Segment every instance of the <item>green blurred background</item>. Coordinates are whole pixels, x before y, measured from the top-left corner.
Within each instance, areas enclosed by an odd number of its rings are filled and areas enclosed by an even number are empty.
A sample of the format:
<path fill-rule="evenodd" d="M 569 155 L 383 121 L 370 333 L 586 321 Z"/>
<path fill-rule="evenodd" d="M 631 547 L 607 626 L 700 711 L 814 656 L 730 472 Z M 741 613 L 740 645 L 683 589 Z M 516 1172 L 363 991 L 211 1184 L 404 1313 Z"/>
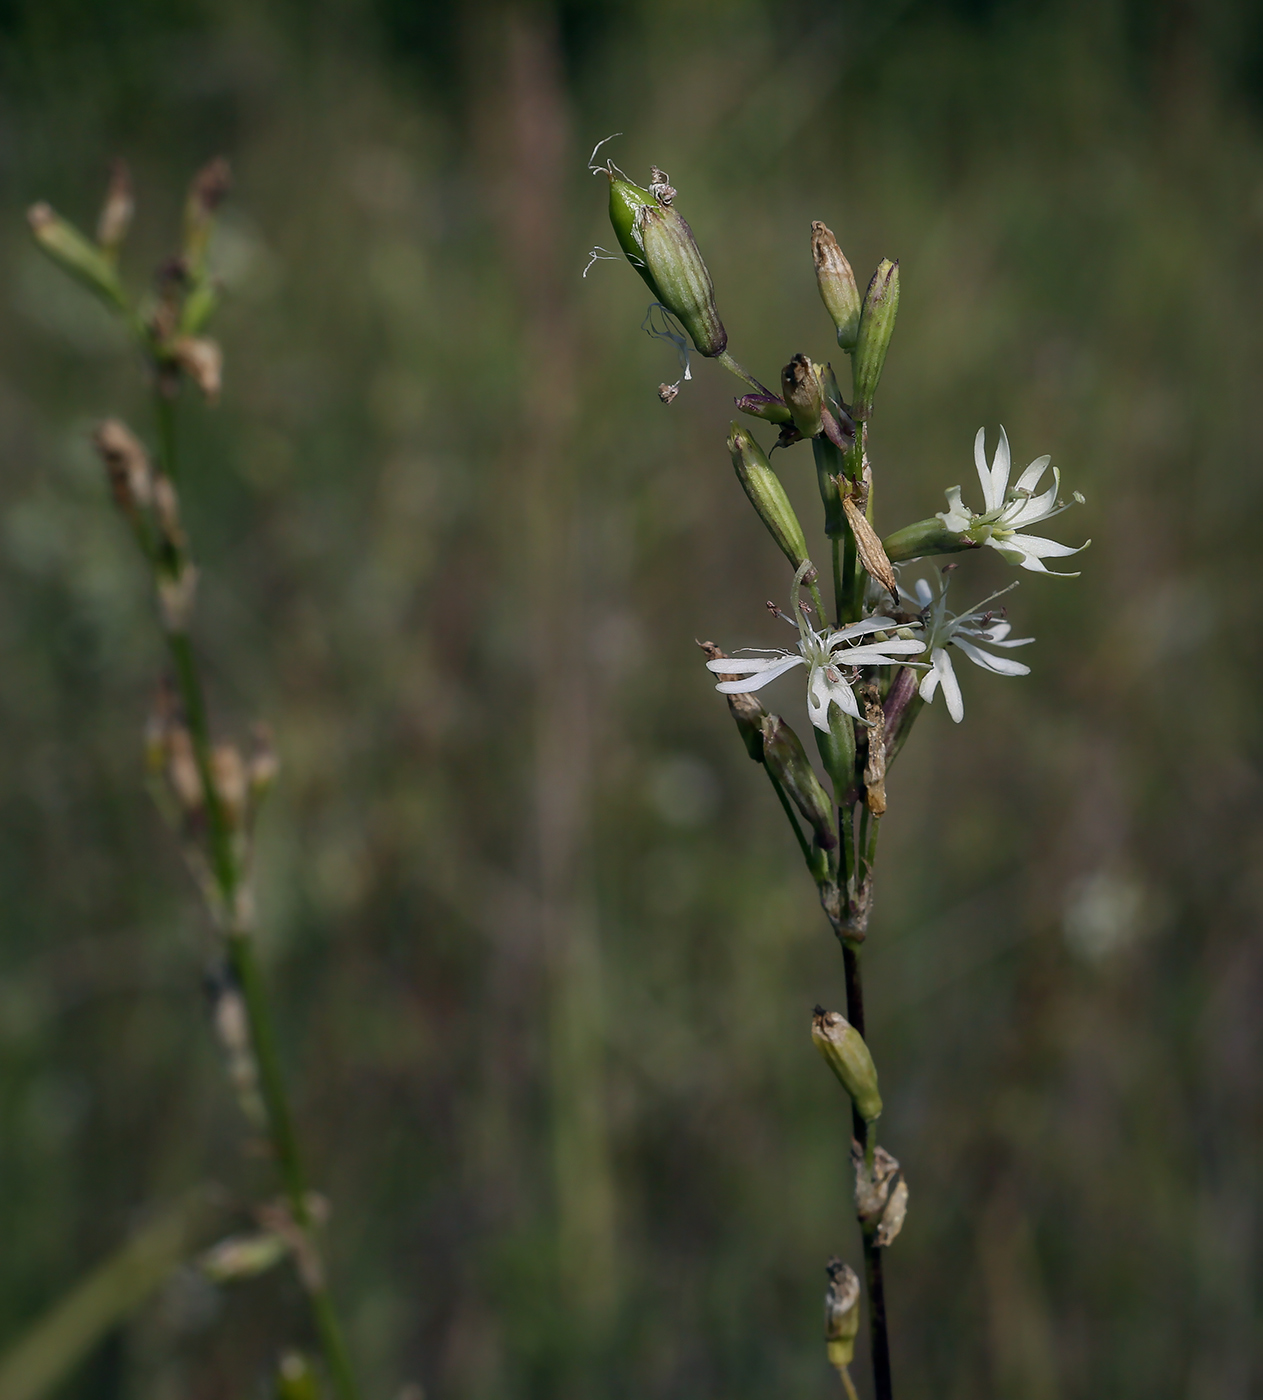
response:
<path fill-rule="evenodd" d="M 314 1178 L 330 1197 L 334 1282 L 369 1396 L 455 1397 L 829 1397 L 819 1311 L 828 1254 L 857 1258 L 840 1096 L 808 1040 L 810 1005 L 842 1003 L 840 958 L 776 806 L 701 669 L 693 639 L 766 646 L 765 598 L 785 596 L 788 571 L 735 485 L 723 443 L 736 383 L 704 361 L 669 410 L 654 398 L 674 356 L 639 332 L 646 291 L 627 266 L 583 263 L 609 232 L 586 153 L 601 136 L 634 179 L 665 166 L 710 263 L 734 352 L 766 381 L 795 350 L 826 357 L 833 339 L 810 273 L 809 220 L 827 220 L 864 278 L 885 253 L 902 259 L 903 305 L 872 434 L 882 531 L 941 509 L 943 488 L 970 481 L 972 433 L 1006 424 L 1020 463 L 1046 451 L 1088 499 L 1055 533 L 1095 539 L 1076 582 L 1024 575 L 1011 616 L 1038 639 L 1028 680 L 965 676 L 965 724 L 928 709 L 894 773 L 867 970 L 870 1029 L 888 1103 L 881 1136 L 908 1171 L 912 1212 L 886 1263 L 898 1389 L 903 1396 L 1240 1400 L 1262 1393 L 1263 893 L 1257 557 L 1263 524 L 1263 12 L 1246 2 L 921 0 L 790 7 L 752 1 L 436 5 L 426 0 L 4 0 L 0 5 L 0 910 L 0 1348 L 159 1205 L 212 1178 L 244 1202 L 256 1184 L 199 990 L 215 946 L 177 854 L 140 784 L 142 724 L 162 658 L 144 580 L 86 441 L 107 412 L 151 432 L 144 384 L 117 328 L 33 250 L 22 213 L 37 198 L 91 228 L 110 156 L 132 163 L 140 209 L 126 264 L 134 286 L 173 244 L 186 177 L 221 151 L 237 176 L 218 241 L 227 390 L 217 411 L 188 400 L 185 511 L 204 570 L 200 638 L 222 731 L 273 724 L 285 771 L 262 825 L 259 878 L 263 946 Z M 218 1293 L 184 1272 L 63 1389 L 68 1397 L 258 1396 L 279 1348 L 307 1340 L 302 1298 L 283 1274 Z M 957 583 L 963 603 L 1008 580 L 999 560 L 964 558 Z M 780 459 L 795 498 L 815 520 L 809 453 Z M 795 686 L 772 696 L 805 735 Z"/>

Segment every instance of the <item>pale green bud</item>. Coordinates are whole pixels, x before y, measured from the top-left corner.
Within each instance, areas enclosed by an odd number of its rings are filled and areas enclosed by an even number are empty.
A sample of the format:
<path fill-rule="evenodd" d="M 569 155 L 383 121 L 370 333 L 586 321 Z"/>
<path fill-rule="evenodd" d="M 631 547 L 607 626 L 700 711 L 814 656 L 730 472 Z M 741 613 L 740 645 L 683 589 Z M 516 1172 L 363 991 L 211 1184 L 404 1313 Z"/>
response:
<path fill-rule="evenodd" d="M 734 422 L 727 443 L 736 473 L 747 495 L 769 532 L 796 570 L 808 556 L 804 533 L 780 481 L 758 443 L 747 430 Z"/>
<path fill-rule="evenodd" d="M 112 308 L 126 312 L 128 308 L 125 294 L 110 259 L 73 226 L 59 216 L 45 203 L 37 203 L 28 210 L 28 223 L 39 246 L 51 259 L 94 292 Z"/>
<path fill-rule="evenodd" d="M 932 517 L 904 527 L 888 536 L 881 544 L 887 559 L 892 563 L 900 563 L 927 556 L 963 551 L 980 547 L 979 542 L 964 534 L 949 530 L 938 517 Z"/>
<path fill-rule="evenodd" d="M 841 250 L 833 233 L 821 222 L 812 222 L 812 249 L 818 286 L 822 300 L 835 324 L 838 344 L 849 353 L 855 350 L 861 315 L 861 302 L 852 268 Z"/>
<path fill-rule="evenodd" d="M 882 372 L 897 313 L 899 300 L 899 263 L 884 259 L 872 277 L 864 299 L 853 362 L 855 393 L 853 416 L 860 421 L 870 417 L 874 398 Z"/>
<path fill-rule="evenodd" d="M 792 417 L 795 426 L 804 438 L 813 438 L 823 431 L 824 392 L 818 367 L 813 364 L 808 357 L 800 353 L 795 355 L 782 371 L 782 395 Z"/>
<path fill-rule="evenodd" d="M 851 1098 L 857 1113 L 867 1124 L 875 1121 L 882 1113 L 882 1102 L 878 1089 L 876 1069 L 867 1046 L 859 1032 L 839 1013 L 817 1006 L 813 1014 L 812 1033 L 815 1044 Z"/>

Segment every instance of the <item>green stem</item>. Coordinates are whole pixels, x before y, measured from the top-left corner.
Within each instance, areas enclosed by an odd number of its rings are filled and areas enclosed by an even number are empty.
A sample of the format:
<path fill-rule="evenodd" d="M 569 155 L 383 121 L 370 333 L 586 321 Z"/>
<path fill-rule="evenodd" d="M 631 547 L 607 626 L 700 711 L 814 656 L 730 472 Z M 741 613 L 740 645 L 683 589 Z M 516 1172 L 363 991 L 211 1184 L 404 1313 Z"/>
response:
<path fill-rule="evenodd" d="M 840 554 L 840 542 L 838 536 L 832 536 L 831 541 L 831 552 L 836 624 L 839 628 L 843 625 L 845 604 L 845 597 L 842 581 L 842 564 Z"/>
<path fill-rule="evenodd" d="M 158 382 L 154 392 L 154 406 L 158 444 L 159 462 L 164 473 L 174 481 L 178 480 L 178 461 L 176 452 L 175 401 Z"/>
<path fill-rule="evenodd" d="M 847 1367 L 840 1367 L 839 1372 L 841 1379 L 844 1392 L 848 1400 L 859 1400 L 858 1394 L 851 1378 Z"/>
<path fill-rule="evenodd" d="M 743 382 L 760 394 L 776 397 L 725 350 L 716 357 L 718 362 Z"/>
<path fill-rule="evenodd" d="M 803 835 L 794 809 L 782 786 L 770 769 L 764 765 L 767 774 L 796 838 L 804 858 L 810 868 L 814 868 L 811 848 Z"/>

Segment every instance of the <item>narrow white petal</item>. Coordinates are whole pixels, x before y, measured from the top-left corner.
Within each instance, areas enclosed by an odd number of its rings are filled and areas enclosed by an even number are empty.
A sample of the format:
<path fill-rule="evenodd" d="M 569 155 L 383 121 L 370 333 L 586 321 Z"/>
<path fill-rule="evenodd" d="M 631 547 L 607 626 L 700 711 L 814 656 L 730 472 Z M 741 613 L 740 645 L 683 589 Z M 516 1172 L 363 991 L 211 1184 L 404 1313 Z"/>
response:
<path fill-rule="evenodd" d="M 1077 553 L 1086 548 L 1086 544 L 1076 547 L 1070 546 L 1044 538 L 1020 534 L 1011 537 L 1007 540 L 995 542 L 997 546 L 1015 548 L 1025 555 L 1041 558 L 1054 557 L 1066 557 Z"/>
<path fill-rule="evenodd" d="M 960 533 L 968 529 L 972 521 L 972 513 L 963 503 L 961 497 L 961 487 L 958 485 L 948 489 L 945 493 L 948 504 L 948 511 L 936 513 L 936 518 L 940 519 L 948 530 Z"/>
<path fill-rule="evenodd" d="M 982 489 L 984 502 L 984 513 L 993 509 L 992 494 L 992 475 L 986 460 L 985 445 L 985 426 L 979 429 L 975 437 L 974 450 L 975 465 Z M 949 503 L 951 497 L 949 492 Z"/>
<path fill-rule="evenodd" d="M 807 692 L 807 704 L 810 721 L 813 725 L 826 733 L 829 729 L 827 715 L 829 700 L 829 689 L 821 667 L 812 667 L 809 674 Z"/>
<path fill-rule="evenodd" d="M 940 676 L 945 701 L 950 715 L 954 722 L 960 723 L 964 714 L 963 698 L 950 658 L 944 649 L 935 653 L 934 664 Z"/>
<path fill-rule="evenodd" d="M 999 509 L 1004 502 L 1011 470 L 1011 452 L 1005 429 L 1001 425 L 999 442 L 996 449 L 990 474 L 990 490 L 987 502 L 987 511 Z"/>
<path fill-rule="evenodd" d="M 927 703 L 931 701 L 938 687 L 940 679 L 940 673 L 935 667 L 931 667 L 921 679 L 918 689 L 921 699 Z M 941 649 L 936 649 L 935 656 L 940 655 Z"/>
<path fill-rule="evenodd" d="M 855 637 L 882 630 L 895 630 L 899 625 L 894 619 L 882 616 L 874 616 L 846 626 L 829 634 L 828 645 L 831 650 Z"/>
<path fill-rule="evenodd" d="M 888 664 L 892 657 L 916 654 L 925 650 L 925 644 L 920 640 L 895 638 L 886 642 L 863 645 L 847 649 L 836 654 L 834 659 L 837 665 L 854 666 L 880 664 Z"/>
<path fill-rule="evenodd" d="M 1009 518 L 1007 523 L 1012 528 L 1049 518 L 1058 513 L 1058 497 L 1060 490 L 1060 472 L 1054 469 L 1052 485 L 1044 492 L 1027 500 Z"/>
<path fill-rule="evenodd" d="M 996 674 L 1016 676 L 1030 674 L 1030 668 L 1024 664 L 1005 658 L 993 656 L 970 643 L 957 639 L 954 644 L 972 661 L 977 665 Z"/>
<path fill-rule="evenodd" d="M 726 657 L 705 662 L 707 669 L 715 673 L 742 675 L 757 672 L 779 664 L 784 659 L 800 660 L 802 658 L 793 658 L 784 653 L 779 653 L 771 657 Z"/>
<path fill-rule="evenodd" d="M 1003 639 L 985 638 L 988 644 L 1004 648 L 1013 648 L 1031 644 L 1037 640 L 1033 637 L 1010 639 Z"/>
<path fill-rule="evenodd" d="M 1032 461 L 1023 472 L 1016 484 L 1015 491 L 1019 493 L 1024 492 L 1034 492 L 1040 480 L 1051 461 L 1050 455 L 1044 455 Z"/>
<path fill-rule="evenodd" d="M 714 688 L 721 693 L 727 694 L 748 693 L 763 687 L 803 662 L 802 657 L 792 657 L 745 681 L 721 682 Z"/>
<path fill-rule="evenodd" d="M 918 578 L 914 585 L 917 599 L 922 608 L 927 607 L 933 599 L 933 593 L 929 581 L 924 578 Z"/>

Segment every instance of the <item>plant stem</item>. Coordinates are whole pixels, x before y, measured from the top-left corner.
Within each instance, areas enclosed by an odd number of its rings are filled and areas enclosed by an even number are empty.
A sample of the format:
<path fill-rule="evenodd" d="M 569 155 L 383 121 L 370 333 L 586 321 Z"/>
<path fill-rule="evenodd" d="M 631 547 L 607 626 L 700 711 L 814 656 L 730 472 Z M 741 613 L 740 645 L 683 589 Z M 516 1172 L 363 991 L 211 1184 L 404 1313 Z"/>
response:
<path fill-rule="evenodd" d="M 840 540 L 836 535 L 831 538 L 831 549 L 835 612 L 836 625 L 840 628 L 844 621 L 845 598 L 842 582 L 842 564 L 840 554 Z"/>
<path fill-rule="evenodd" d="M 863 1248 L 868 1289 L 871 1352 L 876 1400 L 892 1400 L 889 1346 L 881 1255 L 872 1233 L 865 1229 L 863 1233 Z M 865 1036 L 865 1022 L 861 964 L 859 948 L 851 943 L 844 943 L 843 950 L 848 1019 L 861 1036 Z M 868 1126 L 853 1108 L 853 1133 L 857 1142 L 868 1146 Z"/>
<path fill-rule="evenodd" d="M 760 394 L 776 397 L 725 350 L 717 357 L 717 361 L 743 382 Z"/>
<path fill-rule="evenodd" d="M 244 1000 L 271 1144 L 291 1216 L 301 1242 L 295 1257 L 334 1388 L 340 1400 L 357 1400 L 357 1391 L 342 1333 L 326 1284 L 306 1184 L 306 1174 L 284 1082 L 272 1016 L 244 902 L 241 858 L 230 819 L 214 780 L 210 726 L 201 675 L 187 629 L 167 627 L 166 634 L 180 698 L 203 791 L 211 867 L 220 904 L 218 912 L 225 932 L 227 959 Z M 174 404 L 159 385 L 155 390 L 160 469 L 173 480 L 176 442 Z M 160 581 L 160 565 L 153 559 L 156 582 Z"/>
<path fill-rule="evenodd" d="M 839 1370 L 844 1392 L 848 1400 L 859 1400 L 858 1395 L 853 1382 L 851 1379 L 848 1368 L 842 1366 Z"/>

